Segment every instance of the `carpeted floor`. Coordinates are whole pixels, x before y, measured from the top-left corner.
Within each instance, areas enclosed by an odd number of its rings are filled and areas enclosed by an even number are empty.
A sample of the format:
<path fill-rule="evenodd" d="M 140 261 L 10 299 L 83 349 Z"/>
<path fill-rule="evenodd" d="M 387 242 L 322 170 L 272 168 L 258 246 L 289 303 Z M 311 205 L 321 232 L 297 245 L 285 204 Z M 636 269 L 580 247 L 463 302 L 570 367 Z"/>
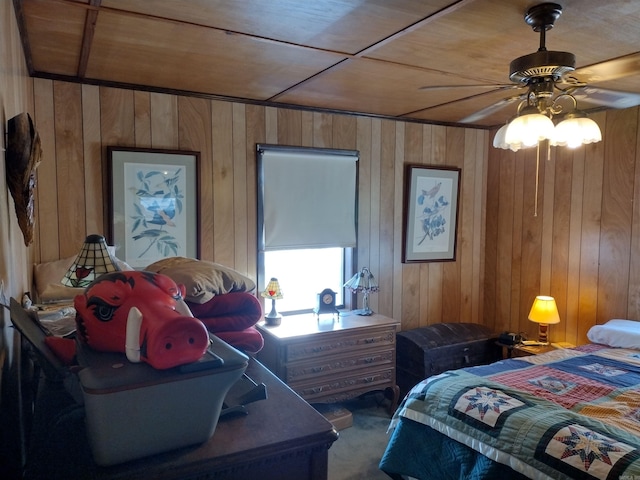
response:
<path fill-rule="evenodd" d="M 339 431 L 339 437 L 329 450 L 329 480 L 389 480 L 388 476 L 378 469 L 379 462 L 384 452 L 388 439 L 387 428 L 390 421 L 390 415 L 387 409 L 388 402 L 378 395 L 372 395 L 340 404 L 353 413 L 353 426 Z"/>

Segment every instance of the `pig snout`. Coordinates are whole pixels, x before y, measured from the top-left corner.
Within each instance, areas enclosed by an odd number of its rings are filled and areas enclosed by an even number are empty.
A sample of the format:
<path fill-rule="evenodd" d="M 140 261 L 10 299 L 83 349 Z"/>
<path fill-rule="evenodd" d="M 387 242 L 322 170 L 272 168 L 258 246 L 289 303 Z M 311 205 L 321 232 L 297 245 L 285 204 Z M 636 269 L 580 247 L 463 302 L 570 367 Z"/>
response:
<path fill-rule="evenodd" d="M 169 318 L 165 321 L 153 323 L 144 318 L 141 331 L 140 354 L 147 363 L 158 369 L 165 369 L 197 361 L 204 355 L 209 344 L 208 332 L 204 324 L 196 318 L 185 316 Z"/>

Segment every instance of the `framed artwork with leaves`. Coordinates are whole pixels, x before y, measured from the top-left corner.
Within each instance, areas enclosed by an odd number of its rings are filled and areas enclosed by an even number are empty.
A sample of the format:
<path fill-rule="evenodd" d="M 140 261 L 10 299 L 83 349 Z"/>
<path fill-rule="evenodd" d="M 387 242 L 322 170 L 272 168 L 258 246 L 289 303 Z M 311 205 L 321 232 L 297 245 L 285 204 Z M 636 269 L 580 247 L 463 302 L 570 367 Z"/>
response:
<path fill-rule="evenodd" d="M 405 186 L 402 263 L 438 261 L 454 261 L 456 250 L 457 224 L 461 169 L 456 167 L 416 165 L 407 165 L 405 173 Z"/>
<path fill-rule="evenodd" d="M 110 244 L 115 245 L 115 255 L 137 269 L 143 269 L 157 260 L 174 256 L 199 258 L 198 220 L 199 216 L 198 189 L 199 152 L 119 147 L 108 147 L 110 200 L 109 209 Z"/>

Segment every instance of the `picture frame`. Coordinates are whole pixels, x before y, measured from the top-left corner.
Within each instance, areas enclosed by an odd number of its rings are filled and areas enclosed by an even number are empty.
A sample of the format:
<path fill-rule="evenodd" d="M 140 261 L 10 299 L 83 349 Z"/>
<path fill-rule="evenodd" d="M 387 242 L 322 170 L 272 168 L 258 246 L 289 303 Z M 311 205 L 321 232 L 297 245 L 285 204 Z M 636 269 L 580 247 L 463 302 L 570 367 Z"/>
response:
<path fill-rule="evenodd" d="M 199 258 L 199 197 L 198 172 L 200 160 L 200 152 L 172 150 L 118 147 L 107 147 L 109 181 L 109 244 L 115 246 L 115 256 L 136 269 L 142 269 L 161 259 L 174 256 Z"/>
<path fill-rule="evenodd" d="M 402 263 L 445 261 L 455 261 L 456 255 L 458 212 L 461 168 L 444 166 L 432 166 L 412 164 L 406 166 L 405 175 Z"/>

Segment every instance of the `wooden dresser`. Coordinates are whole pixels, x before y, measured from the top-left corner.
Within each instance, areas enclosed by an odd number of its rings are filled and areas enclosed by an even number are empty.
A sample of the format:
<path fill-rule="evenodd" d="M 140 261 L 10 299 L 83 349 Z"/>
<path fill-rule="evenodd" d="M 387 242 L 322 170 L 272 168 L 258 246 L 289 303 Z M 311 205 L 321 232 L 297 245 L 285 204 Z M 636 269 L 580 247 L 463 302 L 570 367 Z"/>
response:
<path fill-rule="evenodd" d="M 257 325 L 265 339 L 265 346 L 258 354 L 258 359 L 297 393 L 310 403 L 332 403 L 347 400 L 371 391 L 387 390 L 391 397 L 390 411 L 394 411 L 398 401 L 399 391 L 396 381 L 396 332 L 400 323 L 382 315 L 361 316 L 347 313 L 339 317 L 323 316 L 319 318 L 312 314 L 283 317 L 280 326 L 267 326 L 262 323 Z"/>

